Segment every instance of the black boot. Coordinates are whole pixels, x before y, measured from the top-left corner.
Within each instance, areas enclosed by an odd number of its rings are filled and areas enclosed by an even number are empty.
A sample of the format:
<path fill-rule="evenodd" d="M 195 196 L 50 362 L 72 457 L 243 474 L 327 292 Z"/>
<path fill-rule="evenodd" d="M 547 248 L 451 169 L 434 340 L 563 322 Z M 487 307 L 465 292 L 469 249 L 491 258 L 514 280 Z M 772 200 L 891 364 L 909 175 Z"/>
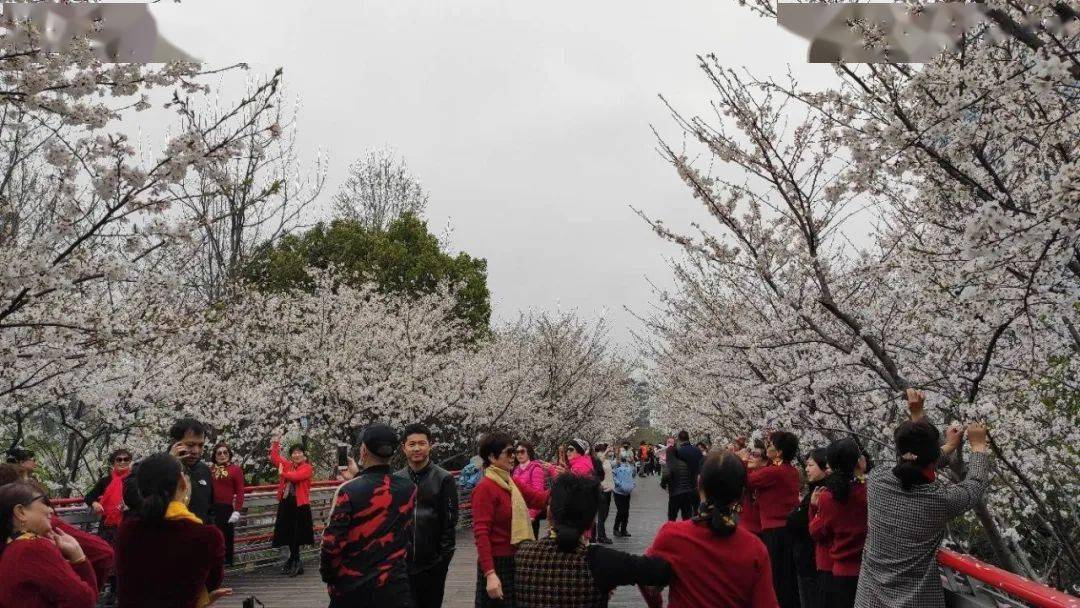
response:
<path fill-rule="evenodd" d="M 295 577 L 301 575 L 304 571 L 302 562 L 298 557 L 293 563 L 293 565 L 288 575 L 291 577 Z"/>

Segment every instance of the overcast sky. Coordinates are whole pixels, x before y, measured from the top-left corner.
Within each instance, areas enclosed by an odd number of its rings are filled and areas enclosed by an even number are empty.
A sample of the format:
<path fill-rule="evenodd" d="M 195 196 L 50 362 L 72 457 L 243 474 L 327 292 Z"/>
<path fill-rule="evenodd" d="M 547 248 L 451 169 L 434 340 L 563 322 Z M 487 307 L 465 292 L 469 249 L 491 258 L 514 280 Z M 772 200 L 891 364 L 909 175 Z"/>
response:
<path fill-rule="evenodd" d="M 316 2 L 186 0 L 152 5 L 162 32 L 174 43 L 213 66 L 246 60 L 259 72 L 283 66 L 288 94 L 302 97 L 298 121 L 300 145 L 309 159 L 321 148 L 330 158 L 325 200 L 339 188 L 347 164 L 374 146 L 390 145 L 399 152 L 430 191 L 429 224 L 435 233 L 452 223 L 454 247 L 487 259 L 495 321 L 511 318 L 520 310 L 574 309 L 590 320 L 606 313 L 616 343 L 631 348 L 630 330 L 641 327 L 623 306 L 646 314 L 654 298 L 648 282 L 671 286 L 668 259 L 679 252 L 655 236 L 630 206 L 677 227 L 705 217 L 671 168 L 658 155 L 650 125 L 679 142 L 679 133 L 656 95 L 661 93 L 687 114 L 705 111 L 711 90 L 697 64 L 696 55 L 713 52 L 734 68 L 744 66 L 758 75 L 783 75 L 789 68 L 806 84 L 828 82 L 831 69 L 805 64 L 807 43 L 728 0 L 591 0 L 524 2 L 517 0 L 320 0 Z"/>

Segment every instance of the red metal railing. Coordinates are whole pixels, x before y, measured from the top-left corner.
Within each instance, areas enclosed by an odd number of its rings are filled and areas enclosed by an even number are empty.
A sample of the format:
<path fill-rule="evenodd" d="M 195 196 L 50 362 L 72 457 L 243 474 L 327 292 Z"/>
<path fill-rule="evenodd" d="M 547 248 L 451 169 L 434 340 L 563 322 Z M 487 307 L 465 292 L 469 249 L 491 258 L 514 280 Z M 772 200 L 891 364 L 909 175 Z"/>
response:
<path fill-rule="evenodd" d="M 940 565 L 999 590 L 1036 608 L 1080 608 L 1080 599 L 1044 585 L 982 562 L 969 555 L 962 554 L 946 549 L 940 549 L 936 558 Z"/>

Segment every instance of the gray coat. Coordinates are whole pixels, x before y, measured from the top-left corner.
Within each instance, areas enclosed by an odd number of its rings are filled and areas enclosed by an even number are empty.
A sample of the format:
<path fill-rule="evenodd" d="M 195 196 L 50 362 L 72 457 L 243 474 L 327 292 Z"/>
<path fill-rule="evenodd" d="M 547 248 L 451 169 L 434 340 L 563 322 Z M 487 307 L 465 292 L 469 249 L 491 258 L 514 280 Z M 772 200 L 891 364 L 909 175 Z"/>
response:
<path fill-rule="evenodd" d="M 944 537 L 946 523 L 975 507 L 987 491 L 990 466 L 988 454 L 971 454 L 968 471 L 964 481 L 953 484 L 940 479 L 905 492 L 890 467 L 876 467 L 867 479 L 868 526 L 858 583 L 855 606 L 859 608 L 944 608 L 945 604 L 939 569 L 936 562 L 936 553 Z"/>

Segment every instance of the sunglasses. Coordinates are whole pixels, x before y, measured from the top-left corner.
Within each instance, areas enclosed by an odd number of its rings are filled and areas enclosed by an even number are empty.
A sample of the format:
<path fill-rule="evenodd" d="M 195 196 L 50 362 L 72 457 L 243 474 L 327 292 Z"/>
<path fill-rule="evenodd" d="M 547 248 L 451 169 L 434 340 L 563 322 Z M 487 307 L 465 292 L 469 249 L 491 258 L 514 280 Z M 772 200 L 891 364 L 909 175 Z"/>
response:
<path fill-rule="evenodd" d="M 127 463 L 131 462 L 132 459 L 129 457 L 117 457 L 114 461 L 114 462 L 119 463 Z"/>
<path fill-rule="evenodd" d="M 45 505 L 49 507 L 50 503 L 49 498 L 44 494 L 39 494 L 28 501 L 24 506 L 29 507 L 34 503 L 40 501 Z"/>
<path fill-rule="evenodd" d="M 226 450 L 219 450 L 215 452 L 215 455 L 230 455 L 230 452 Z"/>
<path fill-rule="evenodd" d="M 527 449 L 524 448 L 520 448 L 515 451 L 519 454 L 526 454 L 528 453 Z"/>

